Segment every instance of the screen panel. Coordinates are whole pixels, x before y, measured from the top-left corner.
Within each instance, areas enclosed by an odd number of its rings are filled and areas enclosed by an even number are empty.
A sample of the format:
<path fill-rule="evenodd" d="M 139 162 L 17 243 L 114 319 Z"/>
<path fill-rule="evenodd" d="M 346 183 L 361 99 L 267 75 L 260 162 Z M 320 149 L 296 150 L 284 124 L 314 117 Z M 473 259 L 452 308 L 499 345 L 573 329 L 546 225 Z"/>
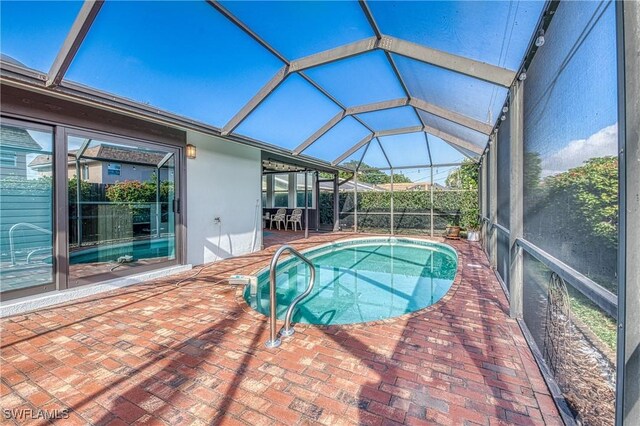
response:
<path fill-rule="evenodd" d="M 358 3 L 354 1 L 324 2 L 317 1 L 303 2 L 281 1 L 223 1 L 223 5 L 281 53 L 290 60 L 296 59 L 370 37 L 375 36 Z"/>
<path fill-rule="evenodd" d="M 257 108 L 246 119 L 235 131 L 236 133 L 285 148 L 292 149 L 308 138 L 341 110 L 338 106 L 298 75 L 291 75 Z"/>
<path fill-rule="evenodd" d="M 500 126 L 498 131 L 496 148 L 497 150 L 497 222 L 509 230 L 510 224 L 510 183 L 511 179 L 510 174 L 510 120 L 508 117 Z"/>
<path fill-rule="evenodd" d="M 464 154 L 438 137 L 428 134 L 429 148 L 433 165 L 461 163 L 467 158 Z"/>
<path fill-rule="evenodd" d="M 407 127 L 419 126 L 421 123 L 412 107 L 405 106 L 384 110 L 358 114 L 359 118 L 376 131 L 396 129 Z"/>
<path fill-rule="evenodd" d="M 359 55 L 307 70 L 306 74 L 345 105 L 349 107 L 405 97 L 405 94 L 386 57 L 382 51 L 375 51 Z"/>
<path fill-rule="evenodd" d="M 205 2 L 137 2 L 115 1 L 105 2 L 80 48 L 66 75 L 66 79 L 153 106 L 216 126 L 222 127 L 285 65 Z"/>
<path fill-rule="evenodd" d="M 407 86 L 411 95 L 438 106 L 492 125 L 498 117 L 507 93 L 507 89 L 481 80 L 401 56 L 392 55 Z"/>
<path fill-rule="evenodd" d="M 603 419 L 614 420 L 615 404 L 616 321 L 600 309 L 568 283 L 554 279 L 552 273 L 547 267 L 525 251 L 524 256 L 524 292 L 523 317 L 525 323 L 561 390 L 570 408 L 584 424 L 600 423 Z"/>
<path fill-rule="evenodd" d="M 568 2 L 560 5 L 547 32 L 547 42 L 539 51 L 529 69 L 524 89 L 524 233 L 526 239 L 611 291 L 617 292 L 618 198 L 617 117 L 618 111 L 617 92 L 615 8 L 613 2 Z"/>
<path fill-rule="evenodd" d="M 497 235 L 497 240 L 496 269 L 502 280 L 507 288 L 510 289 L 509 284 L 510 260 L 509 240 L 509 236 L 499 230 L 496 229 Z"/>
<path fill-rule="evenodd" d="M 490 1 L 458 2 L 434 1 L 420 2 L 416 1 L 394 2 L 375 1 L 370 3 L 370 7 L 383 33 L 454 54 L 516 70 L 520 64 L 544 6 L 544 2 L 494 2 Z"/>
<path fill-rule="evenodd" d="M 385 154 L 382 149 L 380 144 L 377 139 L 373 139 L 369 144 L 369 146 L 362 160 L 361 168 L 364 169 L 370 168 L 375 169 L 379 169 L 390 168 L 390 165 Z"/>
<path fill-rule="evenodd" d="M 410 133 L 408 134 L 396 135 L 378 138 L 380 141 L 390 162 L 393 167 L 400 167 L 422 165 L 422 166 L 430 164 L 430 159 L 427 144 L 425 138 L 424 133 Z"/>
<path fill-rule="evenodd" d="M 426 125 L 433 127 L 443 132 L 455 137 L 474 144 L 480 148 L 484 148 L 488 141 L 489 136 L 448 120 L 423 111 L 417 111 Z"/>
<path fill-rule="evenodd" d="M 314 157 L 331 162 L 337 158 L 369 134 L 369 130 L 364 127 L 352 117 L 345 117 L 335 126 L 317 140 L 302 153 Z"/>

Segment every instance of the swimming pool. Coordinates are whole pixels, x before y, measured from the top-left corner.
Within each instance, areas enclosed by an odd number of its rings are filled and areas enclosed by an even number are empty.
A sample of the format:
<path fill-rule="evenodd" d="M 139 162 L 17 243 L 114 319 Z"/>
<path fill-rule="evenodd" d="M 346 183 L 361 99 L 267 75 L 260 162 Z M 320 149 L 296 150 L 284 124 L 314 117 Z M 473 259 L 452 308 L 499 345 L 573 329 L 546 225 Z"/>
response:
<path fill-rule="evenodd" d="M 116 262 L 119 257 L 128 255 L 133 256 L 133 260 L 150 259 L 161 257 L 168 257 L 173 258 L 175 255 L 175 246 L 173 237 L 163 237 L 151 239 L 141 240 L 124 243 L 103 244 L 103 245 L 81 249 L 70 253 L 70 265 L 76 264 L 106 262 Z"/>
<path fill-rule="evenodd" d="M 316 268 L 316 280 L 314 288 L 310 295 L 299 303 L 293 318 L 293 323 L 324 324 L 344 324 L 359 323 L 395 317 L 421 309 L 435 303 L 445 295 L 452 285 L 457 269 L 457 253 L 447 245 L 414 239 L 389 237 L 385 238 L 364 238 L 338 242 L 304 252 Z M 305 290 L 309 277 L 309 267 L 296 258 L 289 258 L 279 264 L 276 277 L 277 317 L 284 320 L 286 309 L 294 298 Z M 269 316 L 269 271 L 267 267 L 258 273 L 256 283 L 245 287 L 244 298 L 251 307 L 261 313 Z"/>

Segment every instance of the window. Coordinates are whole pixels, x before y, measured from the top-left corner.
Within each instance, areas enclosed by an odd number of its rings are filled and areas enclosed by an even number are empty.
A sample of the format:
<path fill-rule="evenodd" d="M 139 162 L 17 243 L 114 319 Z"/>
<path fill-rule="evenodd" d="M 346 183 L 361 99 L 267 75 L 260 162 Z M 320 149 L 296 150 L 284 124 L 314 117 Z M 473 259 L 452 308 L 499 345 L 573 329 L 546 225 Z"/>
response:
<path fill-rule="evenodd" d="M 9 152 L 1 152 L 0 155 L 0 165 L 3 167 L 16 167 L 17 165 L 17 156 L 15 153 Z"/>
<path fill-rule="evenodd" d="M 296 207 L 300 208 L 304 208 L 305 188 L 305 173 L 296 173 Z M 313 208 L 314 203 L 313 178 L 311 175 L 307 175 L 307 208 Z"/>
<path fill-rule="evenodd" d="M 263 174 L 262 179 L 262 207 L 265 208 L 267 207 L 267 182 L 268 176 Z"/>
<path fill-rule="evenodd" d="M 273 174 L 274 184 L 274 192 L 273 197 L 274 207 L 279 208 L 289 208 L 289 174 Z"/>
<path fill-rule="evenodd" d="M 109 163 L 107 167 L 107 174 L 110 175 L 115 175 L 119 176 L 121 173 L 121 165 L 116 163 Z"/>
<path fill-rule="evenodd" d="M 33 126 L 3 119 L 0 129 L 0 214 L 0 227 L 3 231 L 0 235 L 0 292 L 23 290 L 31 287 L 48 284 L 53 281 L 53 185 L 50 176 L 53 155 L 53 134 L 50 128 Z M 29 211 L 25 212 L 26 205 Z"/>
<path fill-rule="evenodd" d="M 70 287 L 96 282 L 118 275 L 125 275 L 155 264 L 176 261 L 176 217 L 173 210 L 174 202 L 177 198 L 176 159 L 177 151 L 173 147 L 129 140 L 125 141 L 108 138 L 95 138 L 91 133 L 77 132 L 67 135 L 68 161 L 68 188 L 69 192 L 68 215 L 69 224 L 68 235 L 68 278 Z M 91 182 L 87 179 L 91 167 L 95 170 Z"/>

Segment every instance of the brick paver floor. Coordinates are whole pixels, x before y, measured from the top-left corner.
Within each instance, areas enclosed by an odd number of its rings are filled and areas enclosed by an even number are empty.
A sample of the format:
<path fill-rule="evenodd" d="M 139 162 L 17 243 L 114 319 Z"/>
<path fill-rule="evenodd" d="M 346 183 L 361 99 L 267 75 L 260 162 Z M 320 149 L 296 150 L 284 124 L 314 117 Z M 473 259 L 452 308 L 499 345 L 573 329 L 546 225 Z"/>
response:
<path fill-rule="evenodd" d="M 199 270 L 130 287 L 32 313 L 2 320 L 0 412 L 26 413 L 20 409 L 69 410 L 69 417 L 60 424 L 327 424 L 417 425 L 422 424 L 484 425 L 503 424 L 562 424 L 555 406 L 516 322 L 509 318 L 506 299 L 479 246 L 463 241 L 451 243 L 461 255 L 459 271 L 451 291 L 436 305 L 396 319 L 362 325 L 318 327 L 298 324 L 296 335 L 274 351 L 263 347 L 268 334 L 266 318 L 250 310 L 239 296 L 239 289 L 220 282 L 233 273 L 250 273 L 267 264 L 278 245 L 286 240 L 301 249 L 351 235 L 347 234 L 313 234 L 307 241 L 290 231 L 270 233 L 264 251 L 211 264 L 190 279 Z M 45 420 L 26 420 L 23 415 L 16 423 L 45 424 Z"/>

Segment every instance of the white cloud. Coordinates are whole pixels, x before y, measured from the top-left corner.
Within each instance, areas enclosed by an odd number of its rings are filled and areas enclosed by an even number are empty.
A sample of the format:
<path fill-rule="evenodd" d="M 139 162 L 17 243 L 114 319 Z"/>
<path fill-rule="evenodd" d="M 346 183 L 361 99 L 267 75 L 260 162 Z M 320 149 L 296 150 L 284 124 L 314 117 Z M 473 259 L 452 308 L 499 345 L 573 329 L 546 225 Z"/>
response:
<path fill-rule="evenodd" d="M 574 140 L 570 142 L 563 148 L 542 160 L 542 178 L 563 172 L 571 168 L 577 167 L 583 164 L 586 160 L 597 157 L 616 155 L 618 143 L 618 132 L 617 123 L 602 129 L 585 139 Z"/>

